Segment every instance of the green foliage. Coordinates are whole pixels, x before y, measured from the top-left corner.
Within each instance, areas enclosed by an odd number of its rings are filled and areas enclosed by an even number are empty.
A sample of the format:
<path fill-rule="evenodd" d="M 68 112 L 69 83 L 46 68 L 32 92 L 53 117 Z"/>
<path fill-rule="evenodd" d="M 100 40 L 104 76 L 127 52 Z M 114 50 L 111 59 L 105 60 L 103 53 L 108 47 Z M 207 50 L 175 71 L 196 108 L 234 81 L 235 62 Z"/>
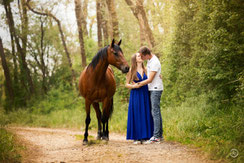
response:
<path fill-rule="evenodd" d="M 96 42 L 91 38 L 86 38 L 85 41 L 85 48 L 87 60 L 87 64 L 89 64 L 92 60 L 94 56 L 95 56 L 98 51 L 98 47 Z"/>
<path fill-rule="evenodd" d="M 0 162 L 20 162 L 21 157 L 18 153 L 20 147 L 15 144 L 15 140 L 13 135 L 8 132 L 4 129 L 0 128 Z"/>
<path fill-rule="evenodd" d="M 243 126 L 244 122 L 242 117 L 244 117 L 243 109 L 243 39 L 242 35 L 243 23 L 243 14 L 242 9 L 244 4 L 237 0 L 225 1 L 219 0 L 209 1 L 211 0 L 201 1 L 183 1 L 179 0 L 175 2 L 175 25 L 171 44 L 163 49 L 166 55 L 163 67 L 163 73 L 165 88 L 162 104 L 166 109 L 163 111 L 164 119 L 165 134 L 168 140 L 174 140 L 189 144 L 194 144 L 202 148 L 211 154 L 211 158 L 217 159 L 221 158 L 239 162 L 244 159 L 242 155 L 235 159 L 230 156 L 230 150 L 234 148 L 243 153 Z"/>
<path fill-rule="evenodd" d="M 67 90 L 62 87 L 57 89 L 51 90 L 44 98 L 34 102 L 29 108 L 16 110 L 17 111 L 7 113 L 0 109 L 0 126 L 12 125 L 19 126 L 48 127 L 58 128 L 56 127 L 65 128 L 83 128 L 84 130 L 86 115 L 84 98 L 77 96 L 77 91 Z M 112 117 L 109 122 L 109 126 L 111 131 L 121 132 L 125 133 L 127 122 L 127 110 L 128 104 L 121 99 L 119 93 L 116 93 L 114 97 L 114 111 Z M 93 130 L 97 130 L 97 120 L 95 112 L 91 105 L 91 122 L 89 128 Z"/>
<path fill-rule="evenodd" d="M 166 58 L 168 69 L 166 73 L 166 82 L 170 99 L 171 97 L 173 103 L 177 103 L 179 100 L 179 104 L 188 97 L 195 96 L 204 93 L 209 93 L 209 102 L 219 102 L 219 108 L 230 104 L 231 100 L 240 91 L 236 91 L 241 87 L 240 77 L 243 76 L 243 50 L 243 39 L 241 31 L 243 27 L 243 15 L 240 8 L 238 7 L 239 1 L 226 2 L 215 0 L 217 1 L 206 1 L 202 2 L 188 1 L 179 1 L 175 4 L 183 7 L 177 8 L 176 19 L 176 25 L 173 39 L 171 49 Z"/>
<path fill-rule="evenodd" d="M 78 92 L 76 95 L 75 93 L 70 87 L 70 85 L 65 85 L 67 84 L 62 85 L 61 83 L 60 87 L 50 90 L 46 96 L 42 99 L 41 100 L 35 99 L 35 104 L 31 107 L 31 111 L 33 111 L 33 113 L 44 114 L 48 114 L 54 111 L 67 109 L 68 110 L 74 108 L 77 104 L 78 96 Z"/>
<path fill-rule="evenodd" d="M 126 75 L 121 72 L 121 71 L 116 68 L 113 67 L 115 77 L 116 83 L 116 94 L 118 95 L 121 100 L 126 101 L 128 102 L 129 96 L 129 89 L 125 88 L 125 85 Z"/>
<path fill-rule="evenodd" d="M 185 144 L 193 144 L 205 150 L 209 154 L 212 159 L 217 159 L 221 158 L 239 162 L 243 159 L 242 153 L 244 149 L 243 142 L 244 134 L 243 119 L 244 113 L 242 107 L 231 106 L 231 109 L 225 110 L 216 110 L 214 105 L 210 103 L 207 103 L 208 99 L 208 95 L 203 95 L 196 97 L 192 98 L 188 98 L 181 106 L 175 107 L 169 107 L 163 110 L 164 120 L 164 129 L 165 135 L 167 140 L 174 141 L 179 141 Z M 240 152 L 239 157 L 235 159 L 230 156 L 231 149 L 236 149 Z"/>

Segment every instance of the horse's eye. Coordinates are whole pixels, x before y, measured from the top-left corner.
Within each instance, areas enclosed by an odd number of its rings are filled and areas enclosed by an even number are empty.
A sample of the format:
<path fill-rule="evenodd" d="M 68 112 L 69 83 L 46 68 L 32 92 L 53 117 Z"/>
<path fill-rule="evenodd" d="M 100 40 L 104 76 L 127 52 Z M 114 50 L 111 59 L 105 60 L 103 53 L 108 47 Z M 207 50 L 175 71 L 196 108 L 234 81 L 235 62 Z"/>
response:
<path fill-rule="evenodd" d="M 118 53 L 117 52 L 113 52 L 114 54 L 114 55 L 118 56 Z"/>

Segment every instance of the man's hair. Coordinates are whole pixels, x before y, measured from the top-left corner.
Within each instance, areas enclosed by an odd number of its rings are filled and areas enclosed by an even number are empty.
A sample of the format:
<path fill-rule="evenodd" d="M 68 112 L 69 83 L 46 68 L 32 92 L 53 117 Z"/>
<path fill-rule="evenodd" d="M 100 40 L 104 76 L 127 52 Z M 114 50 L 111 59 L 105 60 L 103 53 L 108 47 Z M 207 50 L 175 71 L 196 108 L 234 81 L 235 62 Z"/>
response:
<path fill-rule="evenodd" d="M 147 54 L 151 55 L 151 51 L 148 47 L 144 46 L 140 48 L 138 52 L 142 54 L 143 55 L 149 55 Z"/>

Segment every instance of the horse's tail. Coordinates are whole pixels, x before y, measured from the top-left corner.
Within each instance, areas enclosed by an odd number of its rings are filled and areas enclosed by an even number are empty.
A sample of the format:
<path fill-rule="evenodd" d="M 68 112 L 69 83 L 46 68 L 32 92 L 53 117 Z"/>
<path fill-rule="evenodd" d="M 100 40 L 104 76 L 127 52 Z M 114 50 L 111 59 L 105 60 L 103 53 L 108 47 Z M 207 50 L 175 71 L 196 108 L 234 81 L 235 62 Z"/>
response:
<path fill-rule="evenodd" d="M 109 118 L 111 118 L 114 108 L 113 105 L 113 96 L 111 100 L 111 105 L 109 114 Z"/>

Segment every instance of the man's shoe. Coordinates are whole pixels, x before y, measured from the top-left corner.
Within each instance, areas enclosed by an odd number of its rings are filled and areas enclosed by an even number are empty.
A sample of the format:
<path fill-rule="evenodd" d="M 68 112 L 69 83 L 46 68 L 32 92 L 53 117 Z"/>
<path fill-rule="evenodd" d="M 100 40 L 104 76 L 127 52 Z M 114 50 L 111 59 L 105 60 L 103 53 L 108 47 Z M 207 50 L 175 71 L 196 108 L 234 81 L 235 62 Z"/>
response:
<path fill-rule="evenodd" d="M 161 138 L 157 138 L 153 136 L 154 137 L 152 137 L 147 141 L 143 144 L 150 144 L 155 143 L 159 144 L 161 140 Z"/>
<path fill-rule="evenodd" d="M 159 138 L 160 142 L 163 142 L 164 140 L 164 138 Z"/>

